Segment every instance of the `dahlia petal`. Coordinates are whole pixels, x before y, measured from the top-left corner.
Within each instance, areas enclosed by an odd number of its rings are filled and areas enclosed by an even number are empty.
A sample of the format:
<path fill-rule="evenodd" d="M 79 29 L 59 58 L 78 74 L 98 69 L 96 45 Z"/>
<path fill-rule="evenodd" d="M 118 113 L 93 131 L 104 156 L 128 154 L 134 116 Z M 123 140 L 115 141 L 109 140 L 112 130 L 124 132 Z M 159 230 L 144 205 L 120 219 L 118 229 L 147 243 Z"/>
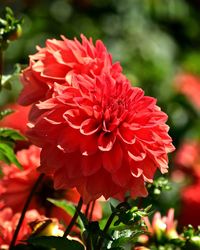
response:
<path fill-rule="evenodd" d="M 136 140 L 135 135 L 135 130 L 131 129 L 131 127 L 127 125 L 123 124 L 123 125 L 119 127 L 118 132 L 118 134 L 123 141 L 124 142 L 127 144 L 134 144 Z"/>
<path fill-rule="evenodd" d="M 42 148 L 41 153 L 41 166 L 37 169 L 41 172 L 50 175 L 55 173 L 57 164 L 58 162 L 60 163 L 59 165 L 61 168 L 64 164 L 63 153 L 59 150 L 53 145 L 49 145 L 49 147 Z"/>
<path fill-rule="evenodd" d="M 94 154 L 94 155 L 87 156 L 83 156 L 81 162 L 81 164 L 82 172 L 84 176 L 88 176 L 92 175 L 98 171 L 101 167 L 102 166 L 101 159 L 98 154 Z"/>
<path fill-rule="evenodd" d="M 86 37 L 82 34 L 81 35 L 82 41 L 84 46 L 87 48 L 87 52 L 90 57 L 94 58 L 95 57 L 95 53 L 94 46 L 91 38 L 89 42 Z"/>
<path fill-rule="evenodd" d="M 54 82 L 53 90 L 55 91 L 56 95 L 54 96 L 59 97 L 57 96 L 61 95 L 70 88 L 67 84 L 60 84 L 56 82 Z"/>
<path fill-rule="evenodd" d="M 174 151 L 175 149 L 175 148 L 171 142 L 169 145 L 165 146 L 166 153 L 170 153 Z"/>
<path fill-rule="evenodd" d="M 86 155 L 91 155 L 97 152 L 98 148 L 97 143 L 98 139 L 97 135 L 93 134 L 94 135 L 84 136 L 83 136 L 79 143 L 80 143 L 80 150 L 82 154 L 83 155 L 88 156 Z"/>
<path fill-rule="evenodd" d="M 139 129 L 135 131 L 135 135 L 140 141 L 144 141 L 148 142 L 153 143 L 156 141 L 155 135 L 152 130 L 149 130 L 149 128 L 142 128 L 140 129 Z"/>
<path fill-rule="evenodd" d="M 87 191 L 86 187 L 86 183 L 85 181 L 83 185 L 79 185 L 78 184 L 77 189 L 83 199 L 84 204 L 90 204 L 88 203 L 99 198 L 100 196 L 100 194 L 95 194 L 97 195 L 91 194 L 91 193 Z"/>
<path fill-rule="evenodd" d="M 66 174 L 67 175 L 69 179 L 73 179 L 80 178 L 82 175 L 81 171 L 77 171 L 78 168 L 79 170 L 80 160 L 81 162 L 80 154 L 77 152 L 73 152 L 75 153 L 64 153 L 64 166 Z"/>
<path fill-rule="evenodd" d="M 67 122 L 72 128 L 76 129 L 80 129 L 80 127 L 84 119 L 84 118 L 80 113 L 79 109 L 71 109 L 67 111 L 63 114 L 63 116 Z"/>
<path fill-rule="evenodd" d="M 122 163 L 123 168 L 119 168 L 116 172 L 112 173 L 112 179 L 114 182 L 115 183 L 120 187 L 126 188 L 124 187 L 129 186 L 128 184 L 130 180 L 132 177 L 129 170 L 129 166 L 124 163 L 125 162 Z M 123 163 L 125 164 L 123 166 Z"/>
<path fill-rule="evenodd" d="M 40 101 L 37 105 L 36 103 L 36 107 L 38 107 L 38 109 L 51 109 L 56 107 L 57 106 L 56 99 L 52 98 L 45 101 L 41 102 Z"/>
<path fill-rule="evenodd" d="M 100 170 L 93 175 L 92 175 L 87 178 L 86 187 L 91 196 L 100 197 L 103 193 L 103 196 L 107 199 L 112 196 L 119 191 L 120 188 L 111 181 L 111 177 L 109 173 L 102 168 Z M 106 184 L 110 183 L 109 184 L 109 185 Z M 95 182 L 95 186 L 94 184 Z"/>
<path fill-rule="evenodd" d="M 33 123 L 27 124 L 30 129 L 28 131 L 27 129 L 26 135 L 34 144 L 40 147 L 44 146 L 44 144 L 47 144 L 52 142 L 52 140 L 57 140 L 59 132 L 59 129 L 57 129 L 62 127 L 58 124 L 53 124 L 53 126 L 50 126 L 50 124 L 48 120 L 44 119 L 43 115 L 38 121 L 36 124 L 31 124 Z M 40 137 L 40 139 L 37 138 Z"/>
<path fill-rule="evenodd" d="M 97 120 L 90 118 L 86 120 L 82 122 L 82 123 L 80 127 L 80 132 L 84 135 L 91 135 L 95 133 L 99 130 L 100 126 L 97 122 Z"/>
<path fill-rule="evenodd" d="M 162 174 L 164 174 L 168 172 L 168 164 L 167 155 L 165 154 L 161 155 L 163 156 L 157 157 L 155 158 L 156 162 L 157 163 L 160 170 Z"/>
<path fill-rule="evenodd" d="M 149 159 L 146 157 L 143 161 L 137 162 L 132 161 L 130 164 L 130 168 L 132 175 L 133 175 L 138 178 L 141 174 L 145 182 L 151 182 L 153 181 L 153 177 L 157 168 L 157 167 L 154 162 Z"/>
<path fill-rule="evenodd" d="M 76 151 L 79 150 L 79 143 L 81 135 L 80 134 L 77 130 L 75 130 L 68 126 L 66 126 L 66 127 L 62 129 L 60 135 L 59 134 L 57 142 L 58 148 L 59 148 L 65 153 L 71 153 Z"/>
<path fill-rule="evenodd" d="M 76 89 L 76 88 L 69 86 L 67 87 L 66 87 L 62 90 L 61 88 L 58 94 L 60 95 L 56 96 L 56 99 L 60 102 L 66 105 L 74 106 L 76 107 L 77 105 L 73 102 L 75 101 L 73 101 L 75 97 L 79 96 L 80 94 L 79 90 Z"/>
<path fill-rule="evenodd" d="M 77 105 L 79 107 L 86 112 L 88 116 L 92 116 L 93 114 L 93 102 L 90 100 L 86 98 L 79 97 L 75 97 L 74 99 L 73 97 L 73 100 Z"/>
<path fill-rule="evenodd" d="M 123 152 L 119 143 L 115 143 L 112 149 L 108 152 L 103 152 L 102 158 L 103 160 L 103 166 L 108 172 L 113 173 L 115 172 L 121 167 L 122 163 L 123 156 Z"/>
<path fill-rule="evenodd" d="M 144 148 L 140 142 L 136 141 L 134 145 L 134 147 L 129 146 L 127 149 L 128 149 L 128 154 L 131 159 L 135 161 L 140 161 L 144 160 L 146 156 L 146 152 Z"/>
<path fill-rule="evenodd" d="M 137 104 L 135 108 L 135 110 L 137 113 L 145 111 L 148 109 L 151 110 L 149 109 L 154 109 L 156 103 L 156 99 L 152 97 L 146 96 L 144 96 L 141 100 L 137 102 Z"/>
<path fill-rule="evenodd" d="M 34 63 L 32 63 L 32 66 L 31 64 L 32 67 L 32 71 L 33 69 L 34 73 L 41 73 L 43 71 L 44 67 L 44 63 L 43 62 L 39 60 L 38 55 L 37 58 L 34 59 L 32 56 L 31 59 L 36 60 L 38 60 Z M 45 57 L 43 54 L 43 58 L 39 58 L 42 59 L 46 58 Z M 42 54 L 38 54 L 39 56 Z"/>
<path fill-rule="evenodd" d="M 54 182 L 54 188 L 57 190 L 62 189 L 60 190 L 65 190 L 71 188 L 75 188 L 73 187 L 77 185 L 77 180 L 76 178 L 72 179 L 74 178 L 69 178 L 69 177 L 65 171 L 63 174 L 62 168 L 58 168 L 55 172 L 53 178 L 55 179 Z M 82 181 L 79 179 L 78 181 L 81 186 Z"/>
<path fill-rule="evenodd" d="M 128 98 L 129 102 L 133 103 L 131 102 L 138 103 L 144 96 L 144 91 L 140 88 L 136 87 L 132 87 L 134 88 L 129 89 L 128 93 L 129 99 Z"/>
<path fill-rule="evenodd" d="M 58 152 L 60 150 L 54 147 L 54 154 L 58 154 L 56 155 L 61 157 L 59 159 L 56 164 L 55 161 L 53 163 L 48 160 L 47 165 L 49 165 L 49 169 L 51 167 L 54 175 L 59 176 L 61 177 L 58 178 L 62 178 L 60 175 L 65 175 L 65 177 L 63 177 L 63 179 L 65 178 L 70 180 L 70 183 L 66 183 L 66 188 L 69 184 L 71 188 L 72 187 L 74 186 L 71 184 L 75 182 L 77 185 L 77 181 L 82 181 L 78 179 L 82 176 L 82 175 L 81 171 L 76 171 L 79 169 L 80 161 L 80 155 L 78 152 L 70 153 L 71 154 L 66 153 L 62 153 L 62 151 Z M 59 161 L 59 166 L 57 169 L 57 164 Z M 63 173 L 62 169 L 64 168 L 65 169 L 64 173 Z M 56 186 L 58 187 L 58 182 Z M 61 165 L 61 169 L 59 168 Z M 42 167 L 41 170 L 43 169 Z"/>
<path fill-rule="evenodd" d="M 145 186 L 144 180 L 142 178 L 138 178 L 134 180 L 134 182 L 133 180 L 131 184 L 132 188 L 130 189 L 130 193 L 132 198 L 137 197 L 146 197 L 148 194 L 148 192 Z"/>
<path fill-rule="evenodd" d="M 50 50 L 53 54 L 55 51 L 60 51 L 60 49 L 66 50 L 64 49 L 66 49 L 64 41 L 60 41 L 55 39 L 47 39 L 46 41 L 46 45 L 49 52 Z"/>
<path fill-rule="evenodd" d="M 20 77 L 20 79 L 23 83 L 24 87 L 18 99 L 18 103 L 25 106 L 35 102 L 36 101 L 42 97 L 43 97 L 44 93 L 46 93 L 48 89 L 47 85 L 41 84 L 41 82 L 38 83 L 38 82 L 31 73 L 31 70 L 27 69 L 26 69 L 23 74 L 24 75 Z"/>
<path fill-rule="evenodd" d="M 143 170 L 137 167 L 136 168 L 132 168 L 131 171 L 132 176 L 134 176 L 136 178 L 140 177 L 143 173 Z"/>
<path fill-rule="evenodd" d="M 106 132 L 102 132 L 99 137 L 98 140 L 98 148 L 102 151 L 110 151 L 112 148 L 116 139 L 116 137 L 115 133 L 111 132 L 113 133 Z"/>
<path fill-rule="evenodd" d="M 50 64 L 48 67 L 47 66 L 41 74 L 41 76 L 49 78 L 63 80 L 64 82 L 66 74 L 67 73 L 64 73 L 68 71 L 68 67 L 65 65 L 58 64 L 56 63 L 52 63 L 54 64 Z"/>
<path fill-rule="evenodd" d="M 65 121 L 63 117 L 63 113 L 65 112 L 65 108 L 64 108 L 58 107 L 60 108 L 56 108 L 51 110 L 44 113 L 44 120 L 48 121 L 50 126 L 50 124 L 55 125 L 62 124 L 62 126 L 65 122 Z"/>

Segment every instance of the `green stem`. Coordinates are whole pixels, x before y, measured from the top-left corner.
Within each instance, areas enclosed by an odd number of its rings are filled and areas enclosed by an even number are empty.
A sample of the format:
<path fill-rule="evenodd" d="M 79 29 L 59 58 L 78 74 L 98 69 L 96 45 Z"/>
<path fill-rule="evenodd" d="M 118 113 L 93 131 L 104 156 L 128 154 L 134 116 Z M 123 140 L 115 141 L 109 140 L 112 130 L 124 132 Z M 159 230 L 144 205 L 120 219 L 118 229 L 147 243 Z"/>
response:
<path fill-rule="evenodd" d="M 25 216 L 26 212 L 27 211 L 33 196 L 35 193 L 39 185 L 44 177 L 44 174 L 40 174 L 40 175 L 34 185 L 24 205 L 23 209 L 21 213 L 21 216 L 19 220 L 13 236 L 12 240 L 10 244 L 9 250 L 12 250 L 15 245 L 17 238 L 19 232 Z"/>
<path fill-rule="evenodd" d="M 3 71 L 3 52 L 1 48 L 0 51 L 0 88 L 1 90 L 1 86 Z"/>
<path fill-rule="evenodd" d="M 92 204 L 89 217 L 89 221 L 93 220 L 92 219 L 93 211 L 94 211 L 95 201 L 93 201 Z"/>
<path fill-rule="evenodd" d="M 118 210 L 124 208 L 122 207 L 127 207 L 127 202 L 123 202 L 117 205 L 117 206 L 108 219 L 108 220 L 102 232 L 102 235 L 99 239 L 99 240 L 97 244 L 97 248 L 96 249 L 100 250 L 102 246 L 104 238 L 104 237 L 106 234 L 111 224 L 118 212 Z"/>
<path fill-rule="evenodd" d="M 107 232 L 116 214 L 114 211 L 110 216 L 104 228 L 102 233 L 103 237 L 99 237 L 101 238 L 99 239 L 97 249 L 100 250 L 102 246 L 104 238 L 103 239 L 104 236 Z"/>
<path fill-rule="evenodd" d="M 86 219 L 88 216 L 89 210 L 91 202 L 89 202 L 86 207 L 85 213 Z"/>
<path fill-rule="evenodd" d="M 67 237 L 75 223 L 78 217 L 79 213 L 81 210 L 83 203 L 83 201 L 81 197 L 80 199 L 77 206 L 76 211 L 74 215 L 71 220 L 71 221 L 68 226 L 64 233 L 63 237 Z"/>

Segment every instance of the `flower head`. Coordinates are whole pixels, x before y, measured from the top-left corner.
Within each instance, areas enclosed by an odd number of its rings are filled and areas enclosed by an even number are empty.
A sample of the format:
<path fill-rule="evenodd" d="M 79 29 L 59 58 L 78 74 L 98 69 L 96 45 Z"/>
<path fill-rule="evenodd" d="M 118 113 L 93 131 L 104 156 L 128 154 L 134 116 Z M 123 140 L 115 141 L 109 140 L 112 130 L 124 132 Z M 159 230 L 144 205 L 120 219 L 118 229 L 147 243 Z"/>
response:
<path fill-rule="evenodd" d="M 168 133 L 168 127 L 165 123 L 168 116 L 159 109 L 154 98 L 145 96 L 142 89 L 131 86 L 130 82 L 122 74 L 120 64 L 113 64 L 111 57 L 101 42 L 96 42 L 96 47 L 83 37 L 82 46 L 76 41 L 65 40 L 61 41 L 52 40 L 54 44 L 62 44 L 62 48 L 57 46 L 51 47 L 51 54 L 49 54 L 49 45 L 41 50 L 43 55 L 38 58 L 38 52 L 30 61 L 30 66 L 22 73 L 22 81 L 25 86 L 20 99 L 21 104 L 34 104 L 30 113 L 30 119 L 28 135 L 32 142 L 42 148 L 40 171 L 53 176 L 55 189 L 63 189 L 76 187 L 82 196 L 85 203 L 98 198 L 102 195 L 106 198 L 113 196 L 123 199 L 125 192 L 130 191 L 132 197 L 139 196 L 147 196 L 145 181 L 151 182 L 157 167 L 163 173 L 167 173 L 168 163 L 167 153 L 174 150 L 171 139 Z M 62 63 L 66 67 L 59 67 L 59 73 L 48 67 L 53 56 L 56 66 L 62 57 Z M 40 96 L 32 92 L 32 83 L 40 87 L 45 86 L 44 91 L 39 91 Z M 38 64 L 40 69 L 37 73 L 37 78 L 34 83 L 31 78 L 26 78 L 27 70 L 30 75 L 34 75 Z M 74 53 L 74 46 L 78 43 L 80 48 L 84 48 L 84 53 Z M 44 72 L 48 72 L 53 77 L 44 78 Z M 71 61 L 66 63 L 63 58 Z M 61 75 L 63 80 L 59 81 Z"/>
<path fill-rule="evenodd" d="M 15 229 L 18 223 L 18 221 L 20 217 L 20 213 L 18 213 L 14 214 L 11 208 L 4 208 L 4 209 L 0 211 L 0 249 L 9 249 L 9 246 L 11 242 Z M 19 241 L 27 239 L 28 235 L 29 237 L 32 231 L 31 228 L 28 223 L 30 223 L 39 219 L 40 219 L 40 217 L 39 213 L 35 210 L 30 210 L 26 212 L 25 217 L 19 232 L 17 239 Z"/>
<path fill-rule="evenodd" d="M 159 240 L 160 240 L 164 237 L 168 239 L 174 239 L 179 237 L 177 232 L 176 229 L 177 223 L 178 222 L 174 221 L 174 209 L 170 208 L 172 209 L 169 209 L 167 216 L 161 217 L 161 214 L 158 212 L 156 212 L 153 218 L 152 223 L 152 224 L 150 223 L 148 218 L 146 216 L 144 219 L 148 229 L 148 232 L 152 235 L 150 236 L 154 236 Z"/>

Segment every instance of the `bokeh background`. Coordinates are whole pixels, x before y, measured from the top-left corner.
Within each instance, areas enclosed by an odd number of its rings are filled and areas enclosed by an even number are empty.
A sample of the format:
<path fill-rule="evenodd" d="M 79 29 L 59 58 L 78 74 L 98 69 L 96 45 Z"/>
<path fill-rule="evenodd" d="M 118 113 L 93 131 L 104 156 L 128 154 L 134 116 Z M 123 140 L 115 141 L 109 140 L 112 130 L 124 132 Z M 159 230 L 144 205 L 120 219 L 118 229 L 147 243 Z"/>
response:
<path fill-rule="evenodd" d="M 170 128 L 170 133 L 177 149 L 170 159 L 170 169 L 169 176 L 172 187 L 171 191 L 163 193 L 159 199 L 152 201 L 159 210 L 164 213 L 171 207 L 175 207 L 177 216 L 180 221 L 180 225 L 191 223 L 195 226 L 200 223 L 199 213 L 200 209 L 200 13 L 200 0 L 194 0 L 65 0 L 0 0 L 0 12 L 7 6 L 12 7 L 17 17 L 23 17 L 23 36 L 18 40 L 11 43 L 5 54 L 4 71 L 8 73 L 12 72 L 14 64 L 19 63 L 23 65 L 28 63 L 28 55 L 36 52 L 36 45 L 44 46 L 46 38 L 54 38 L 59 39 L 61 34 L 69 38 L 80 37 L 81 32 L 88 37 L 92 37 L 94 41 L 99 38 L 105 43 L 109 51 L 113 56 L 113 60 L 121 62 L 124 72 L 131 81 L 133 85 L 142 87 L 147 95 L 157 98 L 159 106 L 169 115 L 168 124 Z M 8 103 L 15 102 L 21 87 L 19 82 L 14 81 L 12 91 L 4 90 L 0 96 L 0 102 L 2 106 Z"/>

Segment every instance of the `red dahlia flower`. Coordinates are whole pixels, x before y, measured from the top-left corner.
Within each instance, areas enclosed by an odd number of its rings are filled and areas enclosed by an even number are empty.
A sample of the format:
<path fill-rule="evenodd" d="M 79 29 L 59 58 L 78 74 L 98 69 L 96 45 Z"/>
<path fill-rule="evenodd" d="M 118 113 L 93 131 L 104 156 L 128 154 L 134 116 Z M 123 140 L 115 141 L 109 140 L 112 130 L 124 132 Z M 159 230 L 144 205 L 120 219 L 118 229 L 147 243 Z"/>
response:
<path fill-rule="evenodd" d="M 11 208 L 6 208 L 0 211 L 0 249 L 4 250 L 9 249 L 9 244 L 10 244 L 16 227 L 18 223 L 18 221 L 20 217 L 20 213 L 14 214 L 13 213 Z M 32 231 L 29 225 L 29 223 L 30 223 L 39 219 L 40 219 L 40 217 L 39 213 L 35 210 L 30 210 L 26 212 L 25 217 L 19 232 L 17 239 L 17 243 L 21 243 L 19 241 L 27 239 L 28 235 L 29 237 Z"/>
<path fill-rule="evenodd" d="M 3 174 L 5 175 L 0 180 L 0 208 L 11 207 L 14 213 L 21 211 L 28 196 L 31 190 L 39 175 L 37 168 L 40 163 L 40 149 L 32 145 L 29 149 L 25 149 L 17 152 L 17 159 L 21 164 L 24 170 L 21 170 L 13 164 L 10 167 L 6 164 L 1 164 Z M 42 182 L 33 198 L 29 207 L 32 209 L 37 209 L 41 213 L 61 220 L 68 224 L 71 218 L 68 214 L 59 208 L 54 206 L 49 202 L 48 203 L 47 198 L 61 199 L 65 199 L 71 202 L 76 204 L 80 197 L 79 193 L 75 189 L 61 190 L 54 190 L 52 180 L 50 176 L 46 176 L 43 182 Z M 97 201 L 94 206 L 93 217 L 91 217 L 95 220 L 100 219 L 102 215 L 102 210 L 100 205 Z M 83 211 L 85 208 L 83 206 Z"/>
<path fill-rule="evenodd" d="M 28 135 L 32 142 L 42 148 L 40 172 L 53 175 L 55 189 L 63 189 L 76 187 L 82 196 L 85 203 L 96 199 L 102 195 L 106 198 L 113 196 L 123 199 L 125 192 L 130 191 L 132 197 L 139 196 L 146 196 L 145 181 L 151 182 L 157 167 L 163 173 L 167 173 L 168 163 L 167 153 L 174 150 L 171 139 L 168 133 L 168 127 L 165 123 L 168 116 L 159 109 L 154 98 L 145 96 L 141 88 L 132 87 L 127 79 L 121 73 L 119 64 L 113 64 L 110 56 L 101 42 L 96 42 L 96 47 L 84 38 L 82 45 L 75 41 L 64 40 L 60 41 L 53 40 L 56 45 L 49 48 L 48 42 L 46 48 L 42 49 L 42 56 L 38 58 L 38 52 L 30 61 L 30 66 L 22 74 L 22 81 L 25 87 L 20 98 L 20 104 L 34 104 L 30 113 L 30 121 Z M 39 63 L 36 80 L 25 76 L 28 71 L 31 76 L 36 74 L 35 69 Z M 45 86 L 44 91 L 33 92 L 33 84 L 39 88 Z M 59 71 L 55 71 L 53 65 L 57 65 L 62 57 L 62 67 L 58 67 Z M 81 54 L 79 48 L 85 49 Z M 44 73 L 48 71 L 48 78 Z M 76 44 L 80 45 L 75 50 Z M 62 42 L 62 47 L 58 46 Z"/>

